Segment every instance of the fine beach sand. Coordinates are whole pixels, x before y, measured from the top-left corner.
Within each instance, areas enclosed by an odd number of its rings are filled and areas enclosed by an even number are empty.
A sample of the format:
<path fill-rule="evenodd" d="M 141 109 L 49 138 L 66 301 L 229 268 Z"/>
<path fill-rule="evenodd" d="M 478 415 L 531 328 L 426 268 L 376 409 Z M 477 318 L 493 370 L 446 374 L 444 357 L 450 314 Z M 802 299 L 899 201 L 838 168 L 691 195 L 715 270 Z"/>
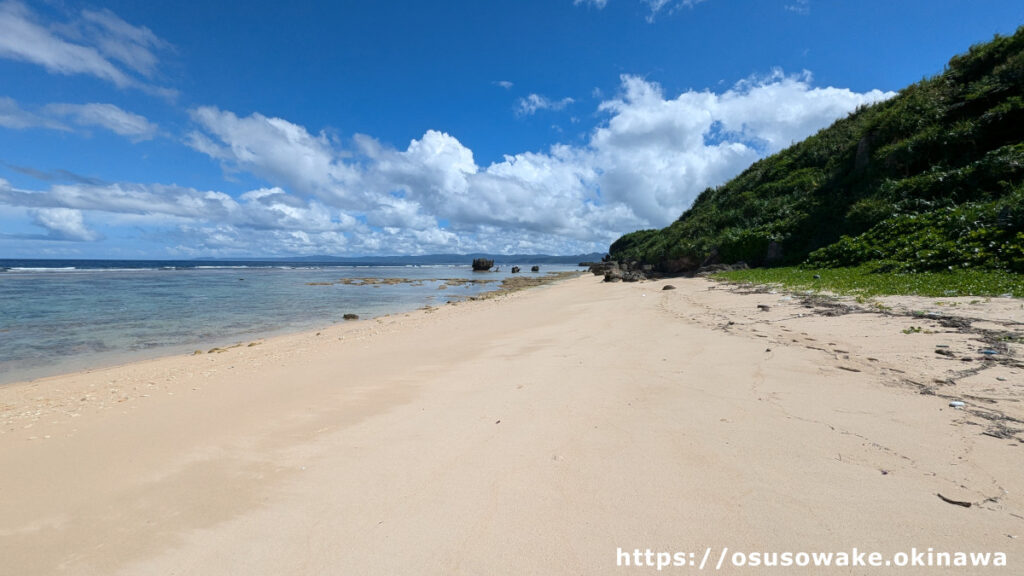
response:
<path fill-rule="evenodd" d="M 705 549 L 756 552 L 868 550 L 889 554 L 916 549 L 1007 553 L 1009 568 L 956 568 L 955 574 L 1023 573 L 1024 557 L 1024 347 L 998 334 L 1024 336 L 1024 304 L 1019 300 L 882 298 L 844 308 L 810 307 L 795 296 L 744 290 L 698 278 L 608 285 L 589 275 L 501 297 L 340 325 L 198 355 L 173 357 L 0 387 L 0 574 L 99 574 L 309 575 L 318 574 L 610 574 L 655 570 L 616 567 L 617 548 L 704 553 Z M 863 574 L 873 569 L 810 569 L 805 574 Z M 947 503 L 936 495 L 973 504 L 970 508 Z M 952 398 L 965 401 L 965 410 L 949 408 Z M 787 573 L 747 569 L 723 573 Z M 666 572 L 695 573 L 689 566 Z"/>

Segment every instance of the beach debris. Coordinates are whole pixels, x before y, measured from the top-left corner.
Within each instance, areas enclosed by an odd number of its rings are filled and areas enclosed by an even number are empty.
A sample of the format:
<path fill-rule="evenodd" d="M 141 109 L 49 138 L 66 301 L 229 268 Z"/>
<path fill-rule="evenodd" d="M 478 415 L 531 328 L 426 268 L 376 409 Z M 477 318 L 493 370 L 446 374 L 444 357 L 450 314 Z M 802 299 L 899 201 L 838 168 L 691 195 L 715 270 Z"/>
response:
<path fill-rule="evenodd" d="M 949 357 L 955 357 L 954 353 L 950 350 L 945 348 L 937 348 L 934 353 L 941 355 Z"/>
<path fill-rule="evenodd" d="M 1007 379 L 1003 377 L 996 377 L 996 380 L 999 381 L 1003 382 L 1007 381 Z"/>
<path fill-rule="evenodd" d="M 986 349 L 981 350 L 981 354 L 988 355 L 996 355 L 1000 353 L 998 351 L 993 349 L 988 348 Z"/>
<path fill-rule="evenodd" d="M 520 268 L 519 266 L 513 266 L 511 269 L 511 273 L 516 274 L 514 273 L 519 273 L 521 269 Z"/>
<path fill-rule="evenodd" d="M 854 368 L 840 365 L 836 367 L 838 368 L 846 371 L 853 372 L 862 372 L 860 371 L 862 370 Z"/>
<path fill-rule="evenodd" d="M 666 284 L 662 289 L 663 291 L 666 290 L 675 290 L 676 288 L 675 286 L 670 284 Z"/>
<path fill-rule="evenodd" d="M 477 258 L 472 261 L 472 269 L 475 271 L 486 271 L 494 266 L 494 259 Z"/>
<path fill-rule="evenodd" d="M 762 304 L 758 304 L 757 307 L 760 310 L 765 312 L 770 311 L 770 306 L 768 305 Z"/>
<path fill-rule="evenodd" d="M 962 409 L 965 407 L 965 403 L 961 401 L 949 401 L 949 406 L 955 409 Z"/>
<path fill-rule="evenodd" d="M 944 496 L 940 493 L 935 494 L 943 501 L 947 503 L 967 508 L 970 508 L 973 504 L 970 502 L 951 499 Z"/>
<path fill-rule="evenodd" d="M 495 424 L 500 424 L 501 422 L 500 418 L 499 420 L 496 421 Z"/>
<path fill-rule="evenodd" d="M 1016 431 L 1002 427 L 993 427 L 981 433 L 982 435 L 1004 440 L 1009 439 L 1014 439 Z"/>
<path fill-rule="evenodd" d="M 540 271 L 540 266 L 536 265 L 535 265 L 531 267 L 531 272 L 535 272 L 535 273 Z"/>
<path fill-rule="evenodd" d="M 351 313 L 347 313 L 343 315 L 343 319 L 347 321 L 352 320 L 358 320 L 359 318 L 358 314 Z"/>

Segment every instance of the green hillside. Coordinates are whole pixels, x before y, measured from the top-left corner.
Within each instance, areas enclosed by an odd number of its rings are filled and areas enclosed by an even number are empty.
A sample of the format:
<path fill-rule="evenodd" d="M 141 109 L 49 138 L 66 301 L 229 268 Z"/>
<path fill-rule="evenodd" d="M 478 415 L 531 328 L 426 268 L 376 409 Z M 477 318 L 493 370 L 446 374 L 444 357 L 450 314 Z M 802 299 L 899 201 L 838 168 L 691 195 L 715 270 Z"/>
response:
<path fill-rule="evenodd" d="M 858 110 L 802 142 L 758 162 L 723 186 L 705 190 L 679 219 L 664 229 L 639 231 L 625 235 L 610 246 L 610 259 L 652 264 L 663 272 L 687 271 L 703 264 L 746 262 L 753 266 L 807 265 L 821 268 L 859 266 L 881 271 L 930 271 L 970 268 L 1024 272 L 1024 26 L 1012 36 L 996 38 L 952 59 L 942 74 L 907 87 L 890 100 Z"/>

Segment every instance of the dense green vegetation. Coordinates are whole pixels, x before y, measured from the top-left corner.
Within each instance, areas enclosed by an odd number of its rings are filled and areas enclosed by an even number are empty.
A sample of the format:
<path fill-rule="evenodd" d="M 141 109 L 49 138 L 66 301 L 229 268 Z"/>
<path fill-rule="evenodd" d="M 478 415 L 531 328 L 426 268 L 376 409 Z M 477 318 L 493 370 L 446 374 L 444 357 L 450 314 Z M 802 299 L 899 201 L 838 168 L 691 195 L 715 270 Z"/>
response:
<path fill-rule="evenodd" d="M 869 265 L 855 267 L 813 270 L 795 267 L 762 268 L 730 271 L 716 274 L 717 278 L 737 283 L 774 284 L 786 289 L 816 291 L 869 296 L 888 294 L 909 294 L 932 297 L 969 296 L 999 296 L 1010 294 L 1019 298 L 1024 297 L 1024 284 L 1018 274 L 1004 270 L 966 269 L 959 268 L 952 271 L 907 273 L 899 272 L 880 274 Z"/>
<path fill-rule="evenodd" d="M 625 235 L 610 246 L 610 259 L 653 264 L 663 272 L 676 272 L 711 263 L 745 262 L 754 266 L 858 267 L 859 271 L 914 272 L 973 269 L 1024 272 L 1024 26 L 1012 36 L 996 38 L 952 59 L 943 73 L 910 86 L 890 100 L 858 110 L 802 142 L 758 162 L 724 185 L 704 191 L 678 220 L 662 230 L 644 230 Z"/>

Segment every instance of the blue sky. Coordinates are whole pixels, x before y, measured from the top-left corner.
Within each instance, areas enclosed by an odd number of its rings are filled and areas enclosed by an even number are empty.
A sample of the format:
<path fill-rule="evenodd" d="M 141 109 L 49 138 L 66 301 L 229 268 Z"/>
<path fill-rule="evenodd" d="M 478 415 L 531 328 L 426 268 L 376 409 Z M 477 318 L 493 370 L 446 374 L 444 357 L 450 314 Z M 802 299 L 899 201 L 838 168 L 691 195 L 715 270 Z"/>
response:
<path fill-rule="evenodd" d="M 633 0 L 522 0 L 518 2 L 220 2 L 0 0 L 0 258 L 183 258 L 203 256 L 371 255 L 485 251 L 563 253 L 602 251 L 621 233 L 671 223 L 705 187 L 721 184 L 757 159 L 798 141 L 865 103 L 883 100 L 908 84 L 940 72 L 950 57 L 998 33 L 1011 34 L 1024 20 L 1024 3 L 1013 1 Z"/>

